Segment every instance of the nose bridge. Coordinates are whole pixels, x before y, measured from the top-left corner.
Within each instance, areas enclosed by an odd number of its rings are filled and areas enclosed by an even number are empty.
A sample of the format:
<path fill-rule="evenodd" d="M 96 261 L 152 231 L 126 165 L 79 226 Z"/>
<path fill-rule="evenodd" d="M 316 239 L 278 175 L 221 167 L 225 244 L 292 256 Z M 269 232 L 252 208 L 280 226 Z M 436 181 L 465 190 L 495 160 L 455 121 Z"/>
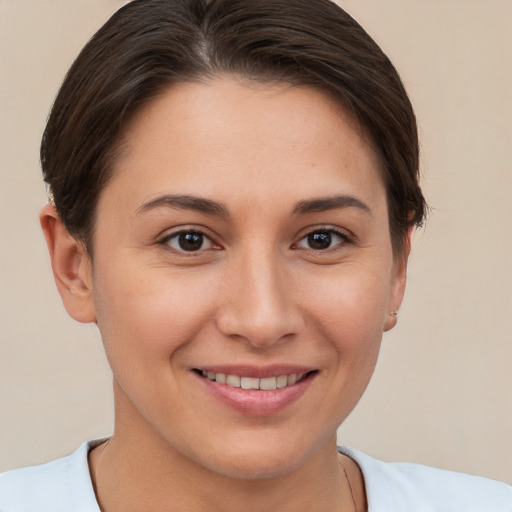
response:
<path fill-rule="evenodd" d="M 292 284 L 289 280 L 289 276 L 283 256 L 279 254 L 274 247 L 268 245 L 264 248 L 260 245 L 256 247 L 249 247 L 240 253 L 230 270 L 229 282 L 227 292 L 228 296 L 222 311 L 219 316 L 219 327 L 226 335 L 242 337 L 246 339 L 254 346 L 262 347 L 272 344 L 286 336 L 296 334 L 300 328 L 302 320 L 293 298 Z"/>

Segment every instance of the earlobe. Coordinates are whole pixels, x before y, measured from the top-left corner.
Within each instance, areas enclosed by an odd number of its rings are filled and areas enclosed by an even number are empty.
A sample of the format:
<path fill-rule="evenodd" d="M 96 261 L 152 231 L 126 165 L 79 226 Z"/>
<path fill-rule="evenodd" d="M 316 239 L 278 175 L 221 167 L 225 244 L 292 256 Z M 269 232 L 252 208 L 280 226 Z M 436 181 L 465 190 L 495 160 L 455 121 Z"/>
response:
<path fill-rule="evenodd" d="M 397 324 L 399 309 L 402 302 L 405 291 L 407 276 L 407 265 L 411 247 L 412 228 L 410 228 L 405 241 L 403 251 L 395 260 L 389 300 L 388 311 L 384 323 L 383 331 L 386 332 L 392 329 Z"/>
<path fill-rule="evenodd" d="M 93 298 L 92 287 L 92 268 L 90 258 L 82 243 L 71 236 L 63 224 L 54 206 L 48 205 L 41 210 L 40 217 L 40 223 L 48 246 L 54 278 L 65 308 L 70 316 L 79 322 L 90 323 L 97 321 Z"/>

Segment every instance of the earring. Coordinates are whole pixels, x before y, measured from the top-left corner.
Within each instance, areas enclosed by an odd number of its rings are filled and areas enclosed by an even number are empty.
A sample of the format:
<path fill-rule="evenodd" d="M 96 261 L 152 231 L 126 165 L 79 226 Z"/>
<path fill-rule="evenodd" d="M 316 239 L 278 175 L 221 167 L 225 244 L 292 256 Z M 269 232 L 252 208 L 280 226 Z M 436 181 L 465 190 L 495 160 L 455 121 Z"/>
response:
<path fill-rule="evenodd" d="M 392 316 L 396 316 L 398 315 L 398 311 L 393 311 L 388 313 L 390 314 L 388 315 Z"/>

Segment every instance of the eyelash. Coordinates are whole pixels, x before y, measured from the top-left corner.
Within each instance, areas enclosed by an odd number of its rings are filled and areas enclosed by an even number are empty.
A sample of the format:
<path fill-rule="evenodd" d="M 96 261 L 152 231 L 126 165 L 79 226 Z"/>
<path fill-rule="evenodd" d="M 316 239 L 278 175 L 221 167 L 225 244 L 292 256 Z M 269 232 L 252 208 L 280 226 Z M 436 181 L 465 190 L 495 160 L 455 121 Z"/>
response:
<path fill-rule="evenodd" d="M 158 243 L 179 254 L 185 256 L 195 256 L 209 250 L 216 249 L 220 249 L 220 246 L 216 245 L 210 236 L 200 229 L 195 228 L 193 229 L 183 229 L 165 236 Z M 300 238 L 298 242 L 294 243 L 292 247 L 306 250 L 316 254 L 334 251 L 340 247 L 353 242 L 351 238 L 346 232 L 332 227 L 323 226 L 310 231 Z M 332 242 L 333 235 L 341 239 L 336 245 L 323 248 L 301 247 L 298 245 L 304 241 L 311 242 L 308 238 L 316 235 L 327 235 L 329 244 Z M 174 239 L 180 244 L 180 237 L 189 235 L 199 235 L 201 244 L 198 249 L 187 250 L 182 247 L 173 247 L 170 242 Z M 206 242 L 210 246 L 206 248 L 202 248 Z"/>
<path fill-rule="evenodd" d="M 205 251 L 213 249 L 219 249 L 220 247 L 214 242 L 210 236 L 200 229 L 195 228 L 193 229 L 183 229 L 165 236 L 158 242 L 160 245 L 167 246 L 168 250 L 173 251 L 181 255 L 188 256 L 194 256 Z M 188 250 L 178 247 L 173 247 L 170 242 L 175 238 L 180 244 L 179 237 L 188 235 L 199 235 L 201 238 L 201 247 L 197 250 Z M 211 246 L 207 248 L 201 248 L 206 242 Z"/>
<path fill-rule="evenodd" d="M 342 240 L 333 246 L 322 249 L 317 249 L 309 247 L 302 248 L 316 254 L 334 251 L 338 249 L 342 246 L 353 243 L 352 238 L 344 231 L 331 227 L 325 226 L 321 226 L 312 230 L 307 233 L 296 243 L 293 245 L 296 247 L 303 241 L 307 240 L 311 236 L 320 234 L 329 236 L 331 242 L 333 235 L 340 238 Z"/>

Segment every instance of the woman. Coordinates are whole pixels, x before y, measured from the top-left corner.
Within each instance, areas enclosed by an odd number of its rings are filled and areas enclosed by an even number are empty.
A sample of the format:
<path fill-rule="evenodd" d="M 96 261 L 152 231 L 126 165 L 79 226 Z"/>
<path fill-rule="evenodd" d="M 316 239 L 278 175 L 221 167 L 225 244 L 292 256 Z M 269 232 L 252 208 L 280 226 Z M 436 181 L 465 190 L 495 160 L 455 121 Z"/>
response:
<path fill-rule="evenodd" d="M 416 466 L 388 465 L 336 445 L 336 430 L 363 394 L 376 363 L 382 332 L 394 327 L 404 290 L 411 229 L 424 218 L 425 204 L 418 183 L 418 148 L 415 117 L 396 71 L 374 42 L 346 13 L 328 1 L 190 1 L 148 0 L 132 2 L 115 14 L 84 49 L 66 77 L 49 119 L 42 145 L 43 172 L 53 200 L 40 214 L 57 285 L 68 313 L 79 322 L 97 323 L 114 376 L 116 423 L 112 439 L 85 444 L 73 455 L 45 466 L 6 473 L 1 482 L 0 510 L 238 510 L 511 510 L 511 487 L 493 481 Z"/>

